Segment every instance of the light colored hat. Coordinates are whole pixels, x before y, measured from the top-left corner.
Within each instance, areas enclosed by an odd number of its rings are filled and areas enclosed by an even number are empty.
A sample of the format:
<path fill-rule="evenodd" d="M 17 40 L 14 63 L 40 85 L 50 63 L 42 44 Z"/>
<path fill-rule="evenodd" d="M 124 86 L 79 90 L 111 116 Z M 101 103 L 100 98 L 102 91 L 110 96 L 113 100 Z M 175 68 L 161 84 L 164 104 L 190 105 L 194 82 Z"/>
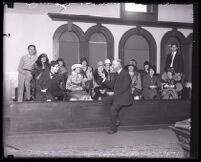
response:
<path fill-rule="evenodd" d="M 109 63 L 111 64 L 111 61 L 108 59 L 106 59 L 104 63 L 106 64 Z"/>
<path fill-rule="evenodd" d="M 80 64 L 76 64 L 72 65 L 71 69 L 74 70 L 77 68 L 82 68 L 82 65 Z"/>
<path fill-rule="evenodd" d="M 104 66 L 104 63 L 101 61 L 100 61 L 97 63 L 97 67 L 102 66 Z"/>

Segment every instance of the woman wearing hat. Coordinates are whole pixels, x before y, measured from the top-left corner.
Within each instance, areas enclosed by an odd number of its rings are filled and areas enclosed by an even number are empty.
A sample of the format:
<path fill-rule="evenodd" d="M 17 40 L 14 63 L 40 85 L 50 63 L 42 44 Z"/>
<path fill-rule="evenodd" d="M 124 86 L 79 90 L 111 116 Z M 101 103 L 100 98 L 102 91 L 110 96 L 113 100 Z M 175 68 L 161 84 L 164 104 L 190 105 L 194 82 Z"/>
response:
<path fill-rule="evenodd" d="M 31 72 L 33 76 L 32 83 L 32 91 L 34 92 L 33 96 L 34 94 L 33 98 L 34 96 L 34 100 L 39 101 L 40 99 L 40 91 L 37 84 L 37 79 L 38 81 L 42 73 L 43 72 L 48 71 L 50 70 L 50 66 L 49 61 L 47 54 L 43 53 L 38 57 L 38 58 L 34 64 L 32 68 L 32 71 Z"/>
<path fill-rule="evenodd" d="M 141 72 L 142 76 L 147 75 L 149 71 L 148 70 L 148 69 L 150 65 L 151 64 L 147 61 L 146 60 L 143 64 L 143 71 Z"/>
<path fill-rule="evenodd" d="M 91 100 L 91 99 L 90 95 L 86 92 L 85 81 L 86 83 L 86 77 L 85 79 L 81 73 L 82 65 L 80 64 L 75 64 L 70 68 L 72 69 L 72 73 L 67 80 L 66 87 L 66 89 L 70 91 L 69 95 L 70 99 L 70 101 L 77 100 Z"/>
<path fill-rule="evenodd" d="M 158 77 L 158 76 L 155 75 L 156 72 L 154 71 L 156 70 L 155 67 L 156 66 L 149 66 L 148 71 L 149 71 L 147 76 L 146 74 L 143 79 L 143 90 L 142 94 L 144 99 L 159 99 L 158 89 L 160 86 L 160 81 Z"/>
<path fill-rule="evenodd" d="M 92 97 L 95 100 L 100 100 L 103 98 L 101 97 L 107 96 L 106 91 L 106 86 L 101 83 L 103 82 L 102 75 L 105 75 L 107 78 L 107 73 L 105 69 L 104 68 L 104 63 L 101 61 L 100 60 L 97 64 L 97 68 L 94 72 L 93 74 L 94 78 L 93 82 L 94 88 L 94 93 Z"/>
<path fill-rule="evenodd" d="M 107 79 L 110 80 L 111 80 L 111 76 L 112 70 L 111 61 L 108 59 L 107 58 L 104 62 L 104 68 L 107 74 Z"/>
<path fill-rule="evenodd" d="M 136 99 L 140 99 L 141 92 L 142 88 L 141 83 L 141 78 L 140 73 L 136 71 L 136 69 L 135 65 L 131 64 L 130 64 L 126 66 L 125 69 L 126 70 L 128 71 L 132 81 L 131 86 L 132 90 L 132 94 L 135 100 Z"/>

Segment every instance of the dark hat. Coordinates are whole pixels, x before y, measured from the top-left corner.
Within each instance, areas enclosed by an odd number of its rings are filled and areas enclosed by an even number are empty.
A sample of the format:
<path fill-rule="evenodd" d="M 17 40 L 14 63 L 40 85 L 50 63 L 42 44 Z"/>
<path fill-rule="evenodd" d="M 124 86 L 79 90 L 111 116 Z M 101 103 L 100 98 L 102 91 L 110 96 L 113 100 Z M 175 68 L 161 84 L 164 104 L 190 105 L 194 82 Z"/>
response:
<path fill-rule="evenodd" d="M 39 56 L 42 58 L 43 57 L 47 57 L 47 54 L 43 53 Z"/>
<path fill-rule="evenodd" d="M 148 69 L 148 70 L 152 69 L 156 74 L 156 66 L 154 65 L 150 65 Z"/>
<path fill-rule="evenodd" d="M 80 59 L 80 63 L 82 63 L 84 61 L 88 62 L 86 58 L 84 57 Z"/>
<path fill-rule="evenodd" d="M 133 66 L 135 72 L 136 68 L 136 66 L 132 64 L 129 64 L 125 66 L 124 69 L 127 70 L 128 70 L 129 65 L 130 66 Z"/>
<path fill-rule="evenodd" d="M 147 61 L 145 61 L 143 65 L 143 66 L 148 65 L 149 65 L 151 64 Z"/>

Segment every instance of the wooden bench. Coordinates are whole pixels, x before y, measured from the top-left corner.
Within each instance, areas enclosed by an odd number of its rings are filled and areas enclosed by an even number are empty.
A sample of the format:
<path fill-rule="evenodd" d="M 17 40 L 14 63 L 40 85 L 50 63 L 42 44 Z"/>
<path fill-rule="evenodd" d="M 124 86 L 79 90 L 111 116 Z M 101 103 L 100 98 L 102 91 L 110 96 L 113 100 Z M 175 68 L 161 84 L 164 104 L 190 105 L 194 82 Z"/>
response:
<path fill-rule="evenodd" d="M 94 131 L 106 129 L 109 125 L 110 122 L 109 117 L 109 110 L 105 109 L 100 101 L 74 101 L 70 102 L 52 102 L 48 103 L 30 102 L 14 102 L 9 105 L 9 107 L 5 107 L 6 111 L 6 117 L 9 118 L 9 123 L 8 134 L 12 135 L 16 134 L 33 133 L 63 132 L 82 131 Z M 173 125 L 177 121 L 183 120 L 190 117 L 190 100 L 137 100 L 139 101 L 134 101 L 133 105 L 123 108 L 120 114 L 121 125 L 119 129 L 129 129 L 134 130 L 147 128 Z"/>

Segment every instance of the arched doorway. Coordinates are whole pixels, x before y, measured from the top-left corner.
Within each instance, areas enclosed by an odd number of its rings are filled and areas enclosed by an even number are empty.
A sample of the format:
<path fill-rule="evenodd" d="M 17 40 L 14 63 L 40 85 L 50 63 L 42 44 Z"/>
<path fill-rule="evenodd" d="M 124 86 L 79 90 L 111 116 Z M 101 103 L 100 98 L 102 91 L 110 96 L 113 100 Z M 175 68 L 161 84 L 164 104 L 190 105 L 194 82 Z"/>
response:
<path fill-rule="evenodd" d="M 68 72 L 71 72 L 71 66 L 76 63 L 79 63 L 79 60 L 82 56 L 83 58 L 84 49 L 84 45 L 85 41 L 84 36 L 84 32 L 77 26 L 73 24 L 72 25 L 66 24 L 65 24 L 61 26 L 55 31 L 53 38 L 53 58 L 56 59 L 60 57 L 63 58 L 66 63 L 68 70 Z"/>
<path fill-rule="evenodd" d="M 147 60 L 148 61 L 153 65 L 157 66 L 156 65 L 156 44 L 155 40 L 151 34 L 146 30 L 139 27 L 140 28 L 134 28 L 129 30 L 125 33 L 123 35 L 120 41 L 119 46 L 119 57 L 122 61 L 123 65 L 129 64 L 128 63 L 128 61 L 132 58 L 136 60 L 138 65 L 138 68 L 141 69 L 143 68 L 143 62 Z"/>
<path fill-rule="evenodd" d="M 178 49 L 183 56 L 184 59 L 185 46 L 186 44 L 186 39 L 184 35 L 180 32 L 176 30 L 171 30 L 173 31 L 168 31 L 163 37 L 161 41 L 161 53 L 160 70 L 162 74 L 164 71 L 165 66 L 166 58 L 169 53 L 171 53 L 171 51 L 170 44 L 175 42 L 178 43 L 179 47 L 179 49 Z"/>
<path fill-rule="evenodd" d="M 185 54 L 184 59 L 184 63 L 185 67 L 184 65 L 185 77 L 186 75 L 185 80 L 188 82 L 192 82 L 192 57 L 193 43 L 192 45 L 193 39 L 193 33 L 189 34 L 186 40 L 186 50 L 184 51 L 187 51 L 183 54 Z"/>
<path fill-rule="evenodd" d="M 85 52 L 85 56 L 89 61 L 90 66 L 91 66 L 96 69 L 96 65 L 98 61 L 103 61 L 107 58 L 110 58 L 108 59 L 113 60 L 114 56 L 114 39 L 112 33 L 105 27 L 99 24 L 94 26 L 93 26 L 88 29 L 85 34 L 86 44 Z"/>

